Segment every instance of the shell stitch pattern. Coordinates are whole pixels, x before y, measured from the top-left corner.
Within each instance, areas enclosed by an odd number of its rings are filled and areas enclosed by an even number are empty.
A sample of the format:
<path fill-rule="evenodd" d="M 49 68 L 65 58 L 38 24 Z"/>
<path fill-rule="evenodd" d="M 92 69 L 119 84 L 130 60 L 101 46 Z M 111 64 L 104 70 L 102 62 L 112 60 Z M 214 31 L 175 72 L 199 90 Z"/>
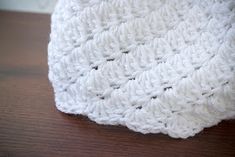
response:
<path fill-rule="evenodd" d="M 59 0 L 52 15 L 50 41 L 48 47 L 49 78 L 54 88 L 56 105 L 59 110 L 66 113 L 83 115 L 100 124 L 123 125 L 132 130 L 143 133 L 163 133 L 175 138 L 186 138 L 194 135 L 206 127 L 214 126 L 222 120 L 235 118 L 235 2 L 231 0 Z"/>

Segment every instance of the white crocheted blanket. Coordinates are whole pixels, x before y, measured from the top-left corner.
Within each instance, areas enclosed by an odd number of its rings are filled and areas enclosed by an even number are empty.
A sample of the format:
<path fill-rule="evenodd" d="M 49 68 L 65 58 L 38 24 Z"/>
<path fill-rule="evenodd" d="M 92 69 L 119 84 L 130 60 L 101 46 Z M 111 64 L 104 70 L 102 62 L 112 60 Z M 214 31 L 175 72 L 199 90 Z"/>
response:
<path fill-rule="evenodd" d="M 100 124 L 123 125 L 132 130 L 144 133 L 164 133 L 176 138 L 186 138 L 200 132 L 203 128 L 215 125 L 222 120 L 234 117 L 235 113 L 235 0 L 230 0 L 59 0 L 52 17 L 51 32 L 51 39 L 48 50 L 49 78 L 54 88 L 56 105 L 59 110 L 66 113 L 86 115 L 92 120 Z"/>

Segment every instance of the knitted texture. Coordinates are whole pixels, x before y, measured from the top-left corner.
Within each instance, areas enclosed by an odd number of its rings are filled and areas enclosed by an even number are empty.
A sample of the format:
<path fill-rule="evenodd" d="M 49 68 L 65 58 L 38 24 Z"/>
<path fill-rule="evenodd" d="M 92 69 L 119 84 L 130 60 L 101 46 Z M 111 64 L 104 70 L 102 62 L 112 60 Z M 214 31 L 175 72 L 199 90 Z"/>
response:
<path fill-rule="evenodd" d="M 52 16 L 51 32 L 48 50 L 49 78 L 54 88 L 56 105 L 59 110 L 66 113 L 83 115 L 100 124 L 123 125 L 132 130 L 143 133 L 163 133 L 175 138 L 185 138 L 193 136 L 204 128 L 215 125 L 222 120 L 235 117 L 235 5 L 234 0 L 59 0 Z"/>

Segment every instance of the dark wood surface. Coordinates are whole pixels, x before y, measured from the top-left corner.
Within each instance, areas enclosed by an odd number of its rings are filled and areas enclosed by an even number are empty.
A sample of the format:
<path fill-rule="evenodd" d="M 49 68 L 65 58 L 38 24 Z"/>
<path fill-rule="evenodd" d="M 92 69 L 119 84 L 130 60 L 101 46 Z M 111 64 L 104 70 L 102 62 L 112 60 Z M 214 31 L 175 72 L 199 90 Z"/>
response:
<path fill-rule="evenodd" d="M 0 12 L 0 156 L 35 157 L 39 156 L 58 157 L 66 156 L 70 157 L 75 156 L 99 156 L 103 157 L 124 156 L 142 157 L 171 156 L 209 156 L 214 157 L 231 156 L 235 157 L 235 120 L 224 121 L 216 126 L 206 129 L 194 137 L 184 140 L 171 138 L 166 135 L 160 134 L 152 134 L 144 135 L 133 132 L 124 127 L 118 126 L 110 126 L 98 125 L 84 117 L 67 115 L 60 112 L 55 108 L 54 98 L 52 88 L 47 77 L 47 46 L 50 28 L 50 19 L 49 15 L 6 12 Z"/>

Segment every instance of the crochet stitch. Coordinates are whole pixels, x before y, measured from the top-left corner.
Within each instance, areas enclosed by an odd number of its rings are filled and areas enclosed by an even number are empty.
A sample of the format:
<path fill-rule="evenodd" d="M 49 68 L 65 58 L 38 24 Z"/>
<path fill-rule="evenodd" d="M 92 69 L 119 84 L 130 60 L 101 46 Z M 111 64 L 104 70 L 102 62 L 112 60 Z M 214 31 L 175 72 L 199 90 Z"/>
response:
<path fill-rule="evenodd" d="M 222 120 L 235 117 L 235 5 L 234 0 L 59 0 L 52 16 L 51 32 L 48 52 L 49 78 L 54 88 L 56 105 L 59 110 L 66 113 L 83 115 L 100 124 L 123 125 L 132 130 L 143 133 L 163 133 L 175 138 L 185 138 L 193 136 L 204 128 L 215 125 Z"/>

